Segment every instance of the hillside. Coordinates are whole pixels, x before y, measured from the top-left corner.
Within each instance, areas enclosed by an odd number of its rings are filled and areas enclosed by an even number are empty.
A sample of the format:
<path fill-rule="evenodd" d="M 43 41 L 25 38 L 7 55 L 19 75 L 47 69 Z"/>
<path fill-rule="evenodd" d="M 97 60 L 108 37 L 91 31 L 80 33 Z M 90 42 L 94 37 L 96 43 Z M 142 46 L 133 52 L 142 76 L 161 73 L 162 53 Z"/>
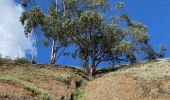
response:
<path fill-rule="evenodd" d="M 0 66 L 0 100 L 50 100 L 68 100 L 71 98 L 75 98 L 74 94 L 78 88 L 84 87 L 88 80 L 88 79 L 87 75 L 82 71 L 78 69 L 70 67 L 55 65 L 46 65 L 36 64 L 32 65 L 26 64 L 4 64 Z"/>
<path fill-rule="evenodd" d="M 114 68 L 110 67 L 98 70 L 95 78 L 92 81 L 92 78 L 88 77 L 86 73 L 80 69 L 70 67 L 55 65 L 36 64 L 32 65 L 28 64 L 12 64 L 8 63 L 4 64 L 0 64 L 0 100 L 84 100 L 142 100 L 169 100 L 170 96 L 170 59 L 160 59 L 160 60 L 149 62 L 137 63 L 133 65 L 118 65 Z"/>
<path fill-rule="evenodd" d="M 102 71 L 106 72 L 110 70 L 116 70 L 113 72 L 109 72 L 111 73 L 106 74 L 102 77 L 92 81 L 86 87 L 85 100 L 170 100 L 170 59 L 160 59 L 160 60 L 149 62 L 144 63 L 139 63 L 132 65 L 120 65 L 116 67 L 118 68 L 111 68 L 109 67 L 102 70 Z"/>

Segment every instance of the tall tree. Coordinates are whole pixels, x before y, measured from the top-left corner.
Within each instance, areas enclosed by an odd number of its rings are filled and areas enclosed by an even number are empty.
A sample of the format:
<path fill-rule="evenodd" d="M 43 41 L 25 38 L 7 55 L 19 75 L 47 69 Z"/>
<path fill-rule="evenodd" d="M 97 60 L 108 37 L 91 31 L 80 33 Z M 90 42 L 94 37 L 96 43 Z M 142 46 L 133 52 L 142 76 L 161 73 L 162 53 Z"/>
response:
<path fill-rule="evenodd" d="M 78 46 L 77 50 L 72 54 L 75 55 L 79 55 L 80 58 L 84 61 L 84 65 L 88 72 L 92 74 L 94 74 L 97 67 L 101 62 L 107 62 L 109 61 L 115 63 L 119 63 L 124 61 L 128 61 L 132 63 L 136 62 L 137 58 L 135 53 L 142 49 L 140 47 L 147 44 L 149 39 L 147 34 L 147 30 L 146 26 L 138 22 L 132 21 L 126 14 L 122 14 L 118 16 L 113 16 L 112 19 L 112 23 L 109 23 L 105 16 L 103 11 L 104 11 L 110 7 L 107 0 L 99 0 L 95 1 L 91 0 L 89 1 L 87 0 L 78 3 L 77 7 L 80 11 L 75 14 L 76 16 L 70 20 L 66 30 L 71 30 L 66 34 L 69 38 L 69 40 Z M 119 10 L 124 5 L 121 3 L 118 4 L 122 6 L 120 7 L 119 5 Z"/>
<path fill-rule="evenodd" d="M 59 11 L 59 9 L 58 11 L 54 5 L 51 5 L 49 9 L 48 15 L 46 15 L 46 17 L 44 19 L 43 28 L 43 32 L 44 32 L 48 42 L 50 42 L 51 45 L 52 43 L 51 56 L 50 60 L 51 62 L 49 63 L 54 64 L 55 64 L 56 56 L 56 55 L 58 52 L 59 48 L 63 47 L 63 43 L 62 45 L 61 40 L 63 40 L 62 36 L 63 34 L 62 35 L 63 31 L 62 33 L 63 29 L 62 31 L 63 21 L 62 16 Z"/>
<path fill-rule="evenodd" d="M 56 60 L 57 52 L 58 54 L 58 58 L 61 55 L 69 43 L 68 38 L 65 33 L 68 31 L 65 27 L 68 26 L 65 24 L 69 24 L 67 22 L 71 19 L 69 18 L 75 16 L 72 14 L 76 8 L 75 7 L 76 0 L 61 0 L 63 1 L 55 0 L 57 1 L 52 0 L 52 4 L 50 5 L 48 13 L 44 19 L 44 22 L 42 26 L 43 28 L 43 32 L 44 32 L 48 42 L 51 44 L 52 44 L 51 55 L 51 59 L 50 57 L 51 64 L 54 64 Z M 59 55 L 59 49 L 63 49 Z"/>
<path fill-rule="evenodd" d="M 153 50 L 151 46 L 149 46 L 149 37 L 147 33 L 147 27 L 141 23 L 130 19 L 127 14 L 113 15 L 110 20 L 105 15 L 105 11 L 109 11 L 111 7 L 108 0 L 51 0 L 52 2 L 49 8 L 48 14 L 45 14 L 45 17 L 42 17 L 43 19 L 41 26 L 46 38 L 45 44 L 47 45 L 52 44 L 51 55 L 51 64 L 55 63 L 57 53 L 60 48 L 65 47 L 69 44 L 76 45 L 76 50 L 72 53 L 72 57 L 79 56 L 84 63 L 84 67 L 88 70 L 87 71 L 93 75 L 95 74 L 96 69 L 101 62 L 111 62 L 115 64 L 126 62 L 134 63 L 142 58 L 137 57 L 140 52 L 144 52 L 147 56 L 152 56 L 151 50 Z M 124 3 L 120 2 L 114 7 L 118 10 L 124 8 Z M 161 46 L 161 50 L 159 54 L 161 56 L 165 54 L 165 48 Z M 150 48 L 150 52 L 149 50 L 144 47 Z"/>
<path fill-rule="evenodd" d="M 59 49 L 65 46 L 66 46 L 66 42 L 64 42 L 64 37 L 63 28 L 64 22 L 67 17 L 66 16 L 66 7 L 68 7 L 67 5 L 71 3 L 72 0 L 68 0 L 66 3 L 66 0 L 64 0 L 61 2 L 58 1 L 60 0 L 51 0 L 51 6 L 50 4 L 48 14 L 43 14 L 43 13 L 39 11 L 32 12 L 36 9 L 34 8 L 38 8 L 40 11 L 40 7 L 34 7 L 29 10 L 24 12 L 21 18 L 21 21 L 26 28 L 25 27 L 26 34 L 32 31 L 29 30 L 32 30 L 32 26 L 34 28 L 38 26 L 38 25 L 42 27 L 42 31 L 43 31 L 46 38 L 45 39 L 44 38 L 42 42 L 47 46 L 51 44 L 52 45 L 51 49 L 51 53 L 50 62 L 51 64 L 55 64 L 56 60 L 56 57 Z M 35 3 L 35 1 L 33 0 L 24 0 L 23 3 L 24 7 L 25 6 L 32 1 Z M 26 14 L 28 16 L 25 18 Z M 62 50 L 61 54 L 63 52 Z M 40 15 L 42 16 L 37 16 Z M 60 53 L 59 55 L 61 55 Z M 29 24 L 30 23 L 32 24 Z"/>
<path fill-rule="evenodd" d="M 31 63 L 35 62 L 34 61 L 36 48 L 38 36 L 37 28 L 41 25 L 42 25 L 43 21 L 44 15 L 41 10 L 38 6 L 36 6 L 31 9 L 27 11 L 24 11 L 21 16 L 20 19 L 21 22 L 25 29 L 25 34 L 28 38 L 29 34 L 29 33 L 33 32 L 32 37 L 34 40 L 32 52 L 32 56 Z"/>

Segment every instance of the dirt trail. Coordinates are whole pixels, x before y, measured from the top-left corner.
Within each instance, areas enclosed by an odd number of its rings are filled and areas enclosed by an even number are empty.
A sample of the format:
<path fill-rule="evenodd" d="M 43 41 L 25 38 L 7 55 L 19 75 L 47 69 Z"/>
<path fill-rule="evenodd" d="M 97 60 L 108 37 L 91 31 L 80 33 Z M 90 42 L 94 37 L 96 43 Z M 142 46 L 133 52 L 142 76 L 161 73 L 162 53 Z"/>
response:
<path fill-rule="evenodd" d="M 107 76 L 99 78 L 89 83 L 86 88 L 86 92 L 84 95 L 85 100 L 170 100 L 170 97 L 166 95 L 166 96 L 164 95 L 160 96 L 159 92 L 165 90 L 165 92 L 168 92 L 164 89 L 167 89 L 167 85 L 163 84 L 157 81 L 158 82 L 150 82 L 150 84 L 144 81 L 138 79 L 131 76 L 123 75 L 114 75 L 110 76 Z M 159 83 L 159 85 L 157 84 Z"/>

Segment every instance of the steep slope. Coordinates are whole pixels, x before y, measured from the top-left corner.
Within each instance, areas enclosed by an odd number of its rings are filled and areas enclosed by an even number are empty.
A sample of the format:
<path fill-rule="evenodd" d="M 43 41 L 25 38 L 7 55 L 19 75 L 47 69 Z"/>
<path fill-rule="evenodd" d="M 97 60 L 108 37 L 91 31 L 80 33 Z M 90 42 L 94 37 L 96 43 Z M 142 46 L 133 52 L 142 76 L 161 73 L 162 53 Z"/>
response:
<path fill-rule="evenodd" d="M 163 59 L 155 61 L 144 63 L 139 63 L 132 65 L 118 65 L 115 72 L 111 72 L 107 74 L 100 78 L 98 78 L 89 83 L 86 88 L 86 92 L 84 95 L 84 99 L 87 100 L 170 100 L 170 60 L 168 59 Z M 104 71 L 108 70 L 112 70 L 108 68 L 106 68 L 102 70 Z"/>

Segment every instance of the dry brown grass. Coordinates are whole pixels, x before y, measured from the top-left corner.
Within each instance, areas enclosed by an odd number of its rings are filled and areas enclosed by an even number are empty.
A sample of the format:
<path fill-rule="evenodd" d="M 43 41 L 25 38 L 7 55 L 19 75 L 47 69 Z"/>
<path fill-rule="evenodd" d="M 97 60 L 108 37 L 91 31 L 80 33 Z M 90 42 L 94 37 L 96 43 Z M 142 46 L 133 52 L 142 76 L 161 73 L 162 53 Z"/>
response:
<path fill-rule="evenodd" d="M 88 84 L 86 88 L 85 99 L 86 100 L 169 100 L 170 96 L 170 59 L 160 59 L 155 61 L 149 62 L 145 62 L 137 63 L 133 65 L 118 65 L 114 68 L 109 67 L 101 70 L 107 72 L 111 70 L 112 71 L 107 74 L 103 73 L 104 76 L 101 77 L 96 79 Z"/>

